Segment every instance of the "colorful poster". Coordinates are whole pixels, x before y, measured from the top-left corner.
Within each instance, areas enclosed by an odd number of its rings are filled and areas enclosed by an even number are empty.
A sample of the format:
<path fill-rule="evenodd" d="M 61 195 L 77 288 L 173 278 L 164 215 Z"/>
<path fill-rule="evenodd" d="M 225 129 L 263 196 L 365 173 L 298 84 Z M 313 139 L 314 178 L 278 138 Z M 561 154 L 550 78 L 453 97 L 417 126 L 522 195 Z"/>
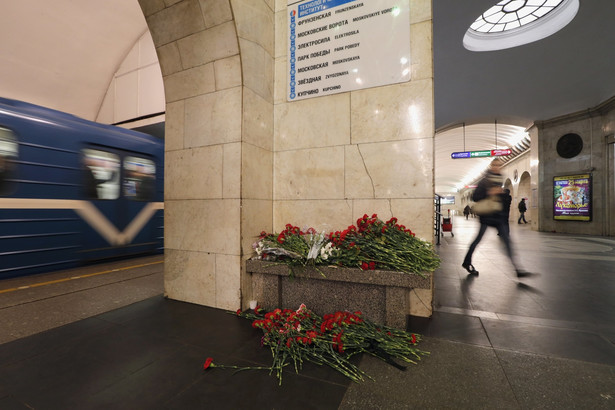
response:
<path fill-rule="evenodd" d="M 591 174 L 581 174 L 579 175 L 554 177 L 554 220 L 560 220 L 591 221 L 592 213 L 591 178 Z"/>
<path fill-rule="evenodd" d="M 308 0 L 306 1 L 289 1 L 287 10 L 288 24 L 288 65 L 287 100 L 290 101 L 409 81 L 411 72 L 410 49 L 410 0 Z"/>

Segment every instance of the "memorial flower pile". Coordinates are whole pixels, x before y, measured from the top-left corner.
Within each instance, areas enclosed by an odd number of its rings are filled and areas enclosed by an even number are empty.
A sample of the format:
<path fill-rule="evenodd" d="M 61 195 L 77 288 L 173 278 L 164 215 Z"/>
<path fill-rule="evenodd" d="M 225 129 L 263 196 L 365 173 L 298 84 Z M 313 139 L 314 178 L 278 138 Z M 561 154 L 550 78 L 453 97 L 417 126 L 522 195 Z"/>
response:
<path fill-rule="evenodd" d="M 359 268 L 365 270 L 390 270 L 422 275 L 426 272 L 432 272 L 439 266 L 440 260 L 431 243 L 417 238 L 411 230 L 400 224 L 394 217 L 384 223 L 375 213 L 370 217 L 366 214 L 358 220 L 356 226 L 352 225 L 342 231 L 335 231 L 328 234 L 316 232 L 313 228 L 303 230 L 288 223 L 284 230 L 278 234 L 262 232 L 258 240 L 253 246 L 257 254 L 256 259 L 282 262 L 292 265 L 330 265 L 344 267 Z"/>
<path fill-rule="evenodd" d="M 344 312 L 340 311 L 320 317 L 302 304 L 296 311 L 288 309 L 276 309 L 267 313 L 258 306 L 253 310 L 237 311 L 238 316 L 252 320 L 252 326 L 263 331 L 261 344 L 271 350 L 273 362 L 270 367 L 241 367 L 217 364 L 212 357 L 208 357 L 203 365 L 204 371 L 213 368 L 229 368 L 237 370 L 269 370 L 270 374 L 275 374 L 281 386 L 283 369 L 291 364 L 297 374 L 305 362 L 329 366 L 355 382 L 360 382 L 370 377 L 349 360 L 361 352 L 377 357 L 402 370 L 407 370 L 404 366 L 397 363 L 394 359 L 407 363 L 414 363 L 427 353 L 415 347 L 420 340 L 420 335 L 376 324 L 363 318 L 361 312 Z"/>

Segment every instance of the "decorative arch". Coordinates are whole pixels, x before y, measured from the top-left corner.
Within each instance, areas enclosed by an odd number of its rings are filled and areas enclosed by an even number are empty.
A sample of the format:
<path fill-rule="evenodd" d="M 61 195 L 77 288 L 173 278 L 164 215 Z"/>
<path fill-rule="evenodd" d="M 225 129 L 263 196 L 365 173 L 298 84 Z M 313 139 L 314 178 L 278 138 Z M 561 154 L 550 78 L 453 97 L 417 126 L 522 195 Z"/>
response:
<path fill-rule="evenodd" d="M 533 209 L 537 209 L 536 208 L 538 204 L 533 204 L 530 197 L 531 191 L 531 177 L 529 171 L 524 171 L 520 176 L 516 194 L 513 198 L 515 211 L 518 219 L 519 215 L 517 205 L 521 200 L 521 198 L 526 198 L 527 211 L 525 215 L 526 219 L 529 223 L 533 218 Z"/>
<path fill-rule="evenodd" d="M 270 2 L 247 0 L 139 0 L 155 45 L 162 72 L 166 101 L 165 150 L 165 294 L 170 298 L 218 308 L 233 310 L 246 305 L 251 295 L 251 283 L 246 277 L 244 260 L 251 255 L 251 240 L 263 229 L 270 229 L 272 210 L 272 181 L 274 11 Z"/>

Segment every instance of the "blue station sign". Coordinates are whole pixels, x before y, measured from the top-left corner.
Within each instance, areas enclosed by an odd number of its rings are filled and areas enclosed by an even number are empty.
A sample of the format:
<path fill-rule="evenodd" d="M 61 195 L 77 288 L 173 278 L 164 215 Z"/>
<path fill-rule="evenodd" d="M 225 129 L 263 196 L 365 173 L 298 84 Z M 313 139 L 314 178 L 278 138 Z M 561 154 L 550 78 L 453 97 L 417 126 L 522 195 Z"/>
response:
<path fill-rule="evenodd" d="M 451 159 L 473 158 L 488 157 L 493 157 L 510 155 L 513 152 L 509 149 L 497 149 L 493 150 L 482 150 L 476 151 L 454 152 L 451 155 Z"/>

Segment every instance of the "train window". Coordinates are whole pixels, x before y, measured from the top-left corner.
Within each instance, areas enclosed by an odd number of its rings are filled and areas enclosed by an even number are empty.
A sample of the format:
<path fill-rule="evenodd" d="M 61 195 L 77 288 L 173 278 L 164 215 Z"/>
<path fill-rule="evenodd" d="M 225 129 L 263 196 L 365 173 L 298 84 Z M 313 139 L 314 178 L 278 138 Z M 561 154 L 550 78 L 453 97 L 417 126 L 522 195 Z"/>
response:
<path fill-rule="evenodd" d="M 0 127 L 0 196 L 10 192 L 16 168 L 16 160 L 18 157 L 18 146 L 17 141 L 12 131 L 8 129 Z"/>
<path fill-rule="evenodd" d="M 119 198 L 120 174 L 120 160 L 118 155 L 105 151 L 93 149 L 84 149 L 82 152 L 83 156 L 84 170 L 84 186 L 86 196 L 91 199 L 100 199 L 113 200 Z"/>
<path fill-rule="evenodd" d="M 124 158 L 124 170 L 125 174 L 123 184 L 124 196 L 129 199 L 143 201 L 150 201 L 154 199 L 155 193 L 155 180 L 156 170 L 154 162 L 149 159 L 132 156 L 128 156 Z"/>

